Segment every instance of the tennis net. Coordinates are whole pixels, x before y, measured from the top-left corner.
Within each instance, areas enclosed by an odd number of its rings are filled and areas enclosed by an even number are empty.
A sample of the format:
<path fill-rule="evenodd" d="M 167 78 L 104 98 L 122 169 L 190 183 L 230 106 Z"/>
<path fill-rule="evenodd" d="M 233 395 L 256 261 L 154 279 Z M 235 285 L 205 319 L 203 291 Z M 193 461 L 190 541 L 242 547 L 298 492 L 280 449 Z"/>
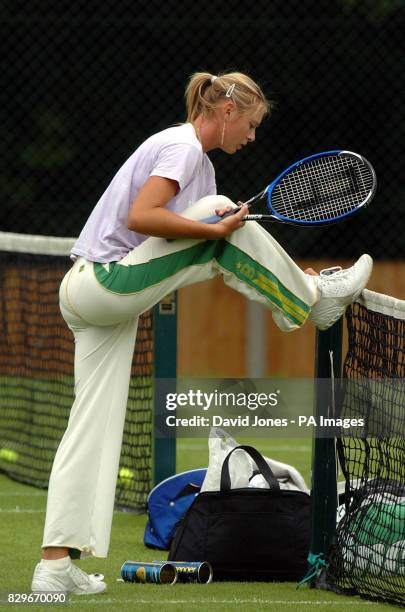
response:
<path fill-rule="evenodd" d="M 405 391 L 404 387 L 405 367 L 405 302 L 366 290 L 360 301 L 349 308 L 346 315 L 348 327 L 349 343 L 343 371 L 345 381 L 340 416 L 364 419 L 364 427 L 351 437 L 343 435 L 336 440 L 340 466 L 345 478 L 344 491 L 338 513 L 335 543 L 327 573 L 327 582 L 339 590 L 401 604 L 405 604 Z"/>
<path fill-rule="evenodd" d="M 66 427 L 73 398 L 74 381 L 73 376 L 74 343 L 72 334 L 60 314 L 58 303 L 59 284 L 70 265 L 68 254 L 75 239 L 22 235 L 0 232 L 0 470 L 15 480 L 39 487 L 47 487 L 53 460 L 59 442 Z M 152 479 L 152 386 L 154 346 L 152 311 L 140 317 L 136 346 L 133 359 L 131 379 L 116 496 L 116 505 L 134 510 L 144 508 Z"/>

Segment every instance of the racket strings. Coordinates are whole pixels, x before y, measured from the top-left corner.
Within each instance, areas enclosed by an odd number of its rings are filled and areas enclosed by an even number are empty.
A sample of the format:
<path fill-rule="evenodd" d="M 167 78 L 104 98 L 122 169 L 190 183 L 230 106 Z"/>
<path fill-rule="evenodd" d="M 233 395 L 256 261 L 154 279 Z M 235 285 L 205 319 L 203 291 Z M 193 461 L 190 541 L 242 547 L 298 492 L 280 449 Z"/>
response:
<path fill-rule="evenodd" d="M 289 219 L 304 221 L 318 221 L 336 218 L 357 208 L 366 201 L 372 191 L 374 183 L 373 175 L 369 167 L 360 158 L 348 156 L 328 156 L 312 160 L 297 167 L 282 178 L 280 182 L 274 189 L 271 196 L 271 205 L 275 212 Z"/>

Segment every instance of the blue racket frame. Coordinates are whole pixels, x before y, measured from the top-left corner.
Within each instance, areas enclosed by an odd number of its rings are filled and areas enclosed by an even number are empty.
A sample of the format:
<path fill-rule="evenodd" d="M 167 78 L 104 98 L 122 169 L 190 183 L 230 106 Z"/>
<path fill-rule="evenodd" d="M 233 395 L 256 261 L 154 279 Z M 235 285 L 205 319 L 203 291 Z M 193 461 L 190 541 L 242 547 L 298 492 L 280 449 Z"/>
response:
<path fill-rule="evenodd" d="M 368 204 L 374 196 L 376 189 L 376 177 L 374 169 L 371 165 L 365 158 L 358 154 L 350 151 L 340 150 L 332 150 L 311 155 L 304 158 L 287 167 L 280 175 L 261 192 L 246 202 L 248 206 L 267 195 L 267 207 L 272 215 L 258 214 L 247 214 L 246 220 L 273 220 L 296 225 L 325 225 L 342 220 L 350 216 Z M 272 194 L 275 188 L 286 175 L 301 165 L 310 161 L 324 157 L 333 156 L 345 156 L 356 157 L 363 163 L 367 165 L 371 172 L 373 177 L 373 188 L 364 202 L 352 210 L 337 216 L 322 220 L 298 220 L 283 216 L 275 211 L 271 204 L 271 200 Z M 216 215 L 203 219 L 202 222 L 210 224 L 216 223 L 240 210 L 239 206 L 236 210 L 226 213 L 222 216 Z"/>

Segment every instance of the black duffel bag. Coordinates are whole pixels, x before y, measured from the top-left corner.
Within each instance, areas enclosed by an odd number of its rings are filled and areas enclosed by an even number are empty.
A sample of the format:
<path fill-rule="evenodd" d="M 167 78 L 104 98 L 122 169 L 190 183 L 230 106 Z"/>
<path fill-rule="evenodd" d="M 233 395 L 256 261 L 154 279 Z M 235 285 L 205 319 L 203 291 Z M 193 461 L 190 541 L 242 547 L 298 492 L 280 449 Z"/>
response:
<path fill-rule="evenodd" d="M 238 446 L 229 453 L 222 466 L 220 491 L 205 491 L 198 495 L 177 528 L 168 559 L 172 561 L 208 561 L 213 565 L 214 580 L 228 580 L 293 581 L 301 579 L 306 574 L 309 545 L 310 517 L 310 496 L 303 492 L 280 489 L 279 483 L 265 460 L 257 450 L 249 446 Z M 236 449 L 242 449 L 254 460 L 260 472 L 269 484 L 270 489 L 258 488 L 231 489 L 229 470 L 229 458 Z"/>

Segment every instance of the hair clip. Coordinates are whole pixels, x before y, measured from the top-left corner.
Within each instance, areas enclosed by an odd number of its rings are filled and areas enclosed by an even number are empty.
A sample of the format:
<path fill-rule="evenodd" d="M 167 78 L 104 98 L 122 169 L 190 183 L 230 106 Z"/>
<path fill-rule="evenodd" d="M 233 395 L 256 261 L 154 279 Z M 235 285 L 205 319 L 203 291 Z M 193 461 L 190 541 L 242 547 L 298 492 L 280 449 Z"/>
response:
<path fill-rule="evenodd" d="M 234 93 L 235 85 L 237 84 L 233 83 L 228 89 L 225 95 L 225 97 L 229 98 L 232 97 L 233 91 Z"/>
<path fill-rule="evenodd" d="M 212 85 L 218 77 L 216 76 L 212 76 L 210 80 L 211 82 Z"/>

